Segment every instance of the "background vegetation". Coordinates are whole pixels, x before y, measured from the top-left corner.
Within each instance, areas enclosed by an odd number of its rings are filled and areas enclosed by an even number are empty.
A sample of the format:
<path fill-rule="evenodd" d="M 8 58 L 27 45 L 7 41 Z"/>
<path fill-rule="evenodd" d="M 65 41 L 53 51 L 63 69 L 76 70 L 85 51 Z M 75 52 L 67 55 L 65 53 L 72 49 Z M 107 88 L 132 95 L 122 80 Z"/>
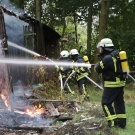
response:
<path fill-rule="evenodd" d="M 91 63 L 98 61 L 94 57 L 96 52 L 96 45 L 101 38 L 108 37 L 112 39 L 114 44 L 117 49 L 126 51 L 127 52 L 130 68 L 132 70 L 134 70 L 135 61 L 135 51 L 134 53 L 135 45 L 134 47 L 135 41 L 135 16 L 134 12 L 135 8 L 135 0 L 118 0 L 120 1 L 114 0 L 77 0 L 79 1 L 73 0 L 20 0 L 22 1 L 14 0 L 9 0 L 13 3 L 20 8 L 24 8 L 26 13 L 31 16 L 38 19 L 44 23 L 48 25 L 57 31 L 62 37 L 62 38 L 66 38 L 68 42 L 64 42 L 61 40 L 60 44 L 61 50 L 75 48 L 79 49 L 80 46 L 84 46 L 83 47 L 80 54 L 88 54 Z M 35 10 L 39 8 L 41 10 Z"/>
<path fill-rule="evenodd" d="M 80 46 L 82 46 L 81 55 L 87 54 L 88 55 L 91 63 L 95 63 L 97 61 L 96 56 L 97 53 L 96 46 L 98 42 L 101 38 L 108 37 L 112 39 L 116 49 L 127 51 L 127 55 L 131 72 L 135 70 L 135 13 L 135 0 L 77 0 L 9 0 L 16 6 L 19 8 L 23 8 L 27 14 L 37 19 L 46 24 L 57 31 L 61 35 L 60 48 L 61 50 L 65 49 L 69 50 L 73 48 L 79 49 Z M 127 114 L 127 128 L 123 130 L 124 129 L 110 129 L 117 134 L 122 135 L 130 135 L 134 134 L 135 130 L 135 100 L 135 88 L 134 84 L 129 84 L 127 83 L 125 91 L 125 98 Z M 96 103 L 100 104 L 101 94 L 102 96 L 102 91 L 94 89 L 90 87 L 90 93 L 91 103 Z M 131 80 L 126 81 L 131 83 Z M 102 133 L 96 133 L 99 134 L 104 134 Z"/>

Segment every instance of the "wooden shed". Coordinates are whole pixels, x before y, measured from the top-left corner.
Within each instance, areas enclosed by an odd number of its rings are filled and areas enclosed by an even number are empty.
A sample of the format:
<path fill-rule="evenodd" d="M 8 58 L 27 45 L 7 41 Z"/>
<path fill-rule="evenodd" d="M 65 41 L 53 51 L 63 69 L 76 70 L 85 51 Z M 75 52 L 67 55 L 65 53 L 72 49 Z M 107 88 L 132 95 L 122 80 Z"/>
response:
<path fill-rule="evenodd" d="M 23 32 L 22 38 L 24 38 L 24 43 L 23 45 L 27 47 L 28 46 L 33 46 L 33 50 L 42 55 L 46 54 L 49 57 L 57 57 L 57 55 L 59 51 L 59 44 L 58 42 L 61 36 L 55 31 L 46 25 L 41 23 L 37 20 L 30 17 L 25 14 L 21 15 L 15 14 L 14 12 L 10 11 L 5 8 L 1 6 L 0 9 L 0 22 L 2 27 L 3 27 L 0 31 L 0 37 L 2 38 L 5 36 L 8 40 L 12 40 L 14 39 L 10 37 L 12 36 L 7 33 L 7 28 L 3 28 L 5 27 L 10 27 L 13 25 L 17 25 L 15 24 L 8 24 L 8 22 L 6 22 L 6 17 L 3 16 L 7 15 L 6 16 L 8 15 L 12 21 L 14 16 L 16 19 L 16 24 L 20 20 L 25 23 L 23 24 L 22 22 Z M 31 45 L 26 44 L 29 42 L 31 42 Z M 18 30 L 19 32 L 19 27 Z M 13 32 L 15 32 L 14 30 Z M 15 36 L 14 38 L 16 38 Z M 7 26 L 6 25 L 7 23 Z"/>
<path fill-rule="evenodd" d="M 27 53 L 17 49 L 9 47 L 7 43 L 11 42 L 29 49 L 34 51 L 38 53 L 38 54 L 45 55 L 50 58 L 57 58 L 59 55 L 59 41 L 61 36 L 54 30 L 46 25 L 42 23 L 41 23 L 37 20 L 32 18 L 29 16 L 25 14 L 21 15 L 19 15 L 13 12 L 8 10 L 5 8 L 1 6 L 0 7 L 0 38 L 2 46 L 6 52 L 4 53 L 10 57 L 30 57 L 30 54 L 27 54 Z M 20 78 L 13 75 L 15 81 Z M 19 73 L 20 74 L 20 71 L 17 72 L 16 75 Z M 21 73 L 22 74 L 24 74 L 24 72 Z"/>

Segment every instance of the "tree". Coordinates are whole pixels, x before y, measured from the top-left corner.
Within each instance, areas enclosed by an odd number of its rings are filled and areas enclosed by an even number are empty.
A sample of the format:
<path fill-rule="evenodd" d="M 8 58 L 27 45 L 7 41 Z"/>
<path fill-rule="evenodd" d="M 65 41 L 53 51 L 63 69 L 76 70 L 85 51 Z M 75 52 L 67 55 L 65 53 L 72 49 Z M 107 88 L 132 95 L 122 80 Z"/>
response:
<path fill-rule="evenodd" d="M 13 3 L 19 8 L 24 9 L 24 4 L 26 0 L 20 0 L 22 1 L 15 0 L 11 0 L 9 1 Z"/>
<path fill-rule="evenodd" d="M 91 61 L 91 41 L 92 27 L 92 18 L 93 12 L 92 14 L 93 8 L 93 0 L 89 0 L 89 5 L 88 12 L 88 16 L 87 29 L 87 55 L 90 61 Z"/>
<path fill-rule="evenodd" d="M 105 35 L 107 27 L 107 21 L 109 13 L 110 5 L 110 1 L 112 0 L 102 0 L 101 5 L 100 15 L 99 18 L 99 30 L 98 43 L 103 37 L 104 39 Z M 96 50 L 96 54 L 94 58 L 94 62 L 95 64 L 98 60 L 97 56 L 98 52 L 98 50 Z M 96 80 L 96 76 L 97 76 L 95 72 L 94 71 L 92 77 L 95 81 Z"/>
<path fill-rule="evenodd" d="M 135 51 L 134 53 L 135 47 L 135 24 L 135 13 L 134 15 L 135 7 L 135 0 L 130 0 L 132 1 L 126 0 L 119 0 L 119 3 L 117 0 L 113 0 L 111 3 L 111 7 L 110 14 L 108 22 L 108 26 L 107 35 L 112 38 L 114 44 L 117 49 L 126 51 L 127 53 L 130 68 L 131 72 L 133 70 L 135 70 Z"/>
<path fill-rule="evenodd" d="M 35 10 L 36 18 L 37 20 L 41 21 L 41 0 L 35 0 L 35 2 L 36 12 Z"/>

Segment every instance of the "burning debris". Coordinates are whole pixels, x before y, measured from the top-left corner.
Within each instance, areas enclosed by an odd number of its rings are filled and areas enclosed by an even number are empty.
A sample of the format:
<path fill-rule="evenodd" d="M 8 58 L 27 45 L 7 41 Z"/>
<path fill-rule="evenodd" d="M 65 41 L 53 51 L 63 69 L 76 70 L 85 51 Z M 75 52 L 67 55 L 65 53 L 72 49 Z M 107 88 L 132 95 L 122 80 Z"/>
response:
<path fill-rule="evenodd" d="M 34 87 L 30 87 L 27 85 L 23 85 L 20 81 L 12 87 L 12 80 L 9 73 L 6 63 L 1 63 L 0 68 L 1 73 L 0 74 L 0 93 L 1 91 L 0 102 L 1 106 L 0 107 L 0 134 L 4 134 L 8 135 L 15 134 L 13 135 L 30 134 L 34 134 L 36 135 L 41 134 L 50 135 L 50 134 L 54 135 L 61 134 L 65 135 L 66 134 L 88 134 L 94 132 L 90 130 L 100 129 L 104 129 L 101 121 L 95 121 L 94 116 L 90 117 L 92 113 L 94 107 L 90 110 L 83 112 L 82 109 L 84 109 L 81 104 L 75 101 L 65 100 L 61 98 L 61 94 L 59 90 L 60 86 L 56 86 L 56 83 L 58 80 L 54 83 L 51 79 L 51 84 L 49 81 L 44 83 L 41 87 L 36 88 Z M 6 13 L 11 16 L 17 17 L 21 20 L 32 24 L 37 26 L 38 21 L 29 17 L 25 15 L 19 16 L 9 11 L 5 7 L 0 7 L 0 9 Z M 44 33 L 53 35 L 54 31 L 53 31 L 44 25 L 43 29 L 48 29 L 49 31 Z M 80 114 L 82 118 L 78 121 L 74 121 L 74 115 Z M 1 58 L 6 58 L 2 48 L 0 51 L 0 55 L 4 57 Z M 56 32 L 53 38 L 59 39 L 60 37 Z M 35 52 L 24 49 L 25 51 L 35 55 Z M 2 46 L 5 45 L 5 37 L 0 38 L 3 39 Z M 8 41 L 10 47 L 16 45 Z M 62 122 L 62 124 L 57 126 L 57 122 Z M 93 115 L 97 114 L 97 111 L 93 111 Z M 70 123 L 69 125 L 69 120 L 74 122 L 74 124 Z M 85 116 L 86 112 L 90 116 Z M 49 44 L 49 51 L 50 49 L 50 41 Z M 72 97 L 73 100 L 77 97 Z M 37 56 L 41 56 L 40 55 L 36 53 Z M 96 116 L 103 116 L 100 114 Z M 53 55 L 55 54 L 51 51 Z M 57 100 L 54 99 L 57 97 Z M 24 62 L 26 63 L 26 59 Z M 54 63 L 50 63 L 54 65 Z M 21 34 L 16 34 L 19 35 Z M 18 47 L 21 48 L 23 47 Z M 16 73 L 16 68 L 15 71 Z"/>
<path fill-rule="evenodd" d="M 0 98 L 1 105 L 0 112 L 0 127 L 3 132 L 5 129 L 20 130 L 29 130 L 41 132 L 41 128 L 43 132 L 43 127 L 50 126 L 54 120 L 55 116 L 59 115 L 58 110 L 57 112 L 52 104 L 47 104 L 46 107 L 42 106 L 41 104 L 33 105 L 23 99 L 21 93 L 19 96 L 14 90 L 15 95 L 13 98 L 13 103 L 14 103 L 12 107 L 12 111 L 9 110 L 8 107 L 7 101 L 5 97 L 4 96 L 0 96 L 3 98 Z M 18 93 L 22 90 L 17 89 Z M 2 103 L 3 101 L 3 105 Z M 7 104 L 4 104 L 5 103 Z"/>
<path fill-rule="evenodd" d="M 70 115 L 64 115 L 67 113 L 67 109 L 71 111 L 72 112 L 77 112 L 79 109 L 78 105 L 79 106 L 75 101 L 61 100 L 43 100 L 43 96 L 41 99 L 40 96 L 39 96 L 42 93 L 36 93 L 36 95 L 39 94 L 39 95 L 35 97 L 35 89 L 33 89 L 29 86 L 23 85 L 21 81 L 18 81 L 13 87 L 13 92 L 9 93 L 10 99 L 10 103 L 7 99 L 6 96 L 1 94 L 0 103 L 1 101 L 0 116 L 0 127 L 2 132 L 6 131 L 7 133 L 11 131 L 27 131 L 38 132 L 40 135 L 43 130 L 44 129 L 48 127 L 55 128 L 57 127 L 52 125 L 57 121 L 61 121 L 64 122 L 68 120 L 72 120 L 74 118 Z M 8 109 L 9 105 L 11 109 Z M 64 113 L 64 114 L 61 113 L 65 112 Z M 45 99 L 45 94 L 44 97 Z"/>

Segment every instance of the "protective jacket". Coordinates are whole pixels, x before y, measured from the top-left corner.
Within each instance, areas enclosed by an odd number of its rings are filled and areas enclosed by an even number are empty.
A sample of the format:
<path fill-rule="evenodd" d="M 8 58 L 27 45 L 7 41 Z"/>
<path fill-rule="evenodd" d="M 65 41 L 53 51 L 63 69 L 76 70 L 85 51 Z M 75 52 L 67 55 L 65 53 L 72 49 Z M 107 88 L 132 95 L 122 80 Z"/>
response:
<path fill-rule="evenodd" d="M 88 68 L 81 66 L 77 66 L 79 67 L 74 67 L 74 69 L 76 72 L 75 76 L 78 83 L 79 93 L 83 96 L 84 100 L 89 101 L 90 100 L 89 97 L 88 91 L 86 87 L 86 85 L 87 79 L 84 75 L 88 76 L 89 72 L 88 74 Z M 74 63 L 83 63 L 81 64 L 85 63 L 84 59 L 80 56 L 79 55 L 75 55 L 74 58 Z"/>
<path fill-rule="evenodd" d="M 59 69 L 60 73 L 61 71 L 62 77 L 63 78 L 67 78 L 70 73 L 72 72 L 72 68 L 71 67 L 67 65 L 68 66 L 64 65 L 66 66 L 60 66 Z M 70 62 L 70 60 L 67 56 L 67 58 L 61 58 L 60 61 L 63 62 Z"/>
<path fill-rule="evenodd" d="M 120 63 L 117 59 L 118 54 L 119 56 L 119 51 L 115 50 L 110 53 L 104 56 L 102 60 L 95 65 L 94 69 L 95 69 L 97 73 L 102 73 L 102 76 L 104 84 L 103 83 L 104 87 L 112 87 L 110 88 L 116 87 L 120 87 L 125 86 L 125 78 L 120 70 Z"/>
<path fill-rule="evenodd" d="M 124 128 L 126 125 L 126 116 L 124 98 L 123 100 L 124 91 L 123 91 L 125 84 L 125 77 L 122 73 L 120 69 L 120 64 L 117 58 L 117 57 L 119 54 L 120 53 L 116 50 L 111 51 L 113 52 L 108 52 L 108 54 L 107 54 L 103 57 L 101 61 L 96 64 L 95 67 L 94 67 L 97 72 L 98 73 L 102 73 L 102 74 L 104 89 L 102 97 L 102 104 L 103 110 L 105 114 L 106 118 L 108 122 L 108 125 L 112 127 L 113 126 L 118 126 Z M 114 103 L 114 106 L 112 106 L 112 103 Z"/>
<path fill-rule="evenodd" d="M 68 66 L 64 65 L 66 66 L 60 66 L 58 70 L 61 74 L 62 76 L 63 86 L 64 86 L 67 79 L 69 75 L 70 73 L 71 75 L 72 69 L 71 67 L 67 65 Z M 70 93 L 74 94 L 74 92 L 69 85 L 69 83 L 67 83 L 64 90 L 66 93 Z M 60 61 L 63 62 L 70 62 L 70 60 L 67 56 L 66 58 L 61 58 Z"/>
<path fill-rule="evenodd" d="M 87 68 L 82 66 L 83 67 L 78 67 L 80 66 L 74 68 L 74 69 L 76 72 L 77 73 L 76 76 L 77 81 L 83 78 L 86 78 L 80 73 L 82 73 L 87 76 L 88 74 L 88 69 Z M 74 62 L 77 63 L 83 63 L 81 64 L 85 63 L 84 59 L 80 56 L 79 55 L 75 57 Z"/>

